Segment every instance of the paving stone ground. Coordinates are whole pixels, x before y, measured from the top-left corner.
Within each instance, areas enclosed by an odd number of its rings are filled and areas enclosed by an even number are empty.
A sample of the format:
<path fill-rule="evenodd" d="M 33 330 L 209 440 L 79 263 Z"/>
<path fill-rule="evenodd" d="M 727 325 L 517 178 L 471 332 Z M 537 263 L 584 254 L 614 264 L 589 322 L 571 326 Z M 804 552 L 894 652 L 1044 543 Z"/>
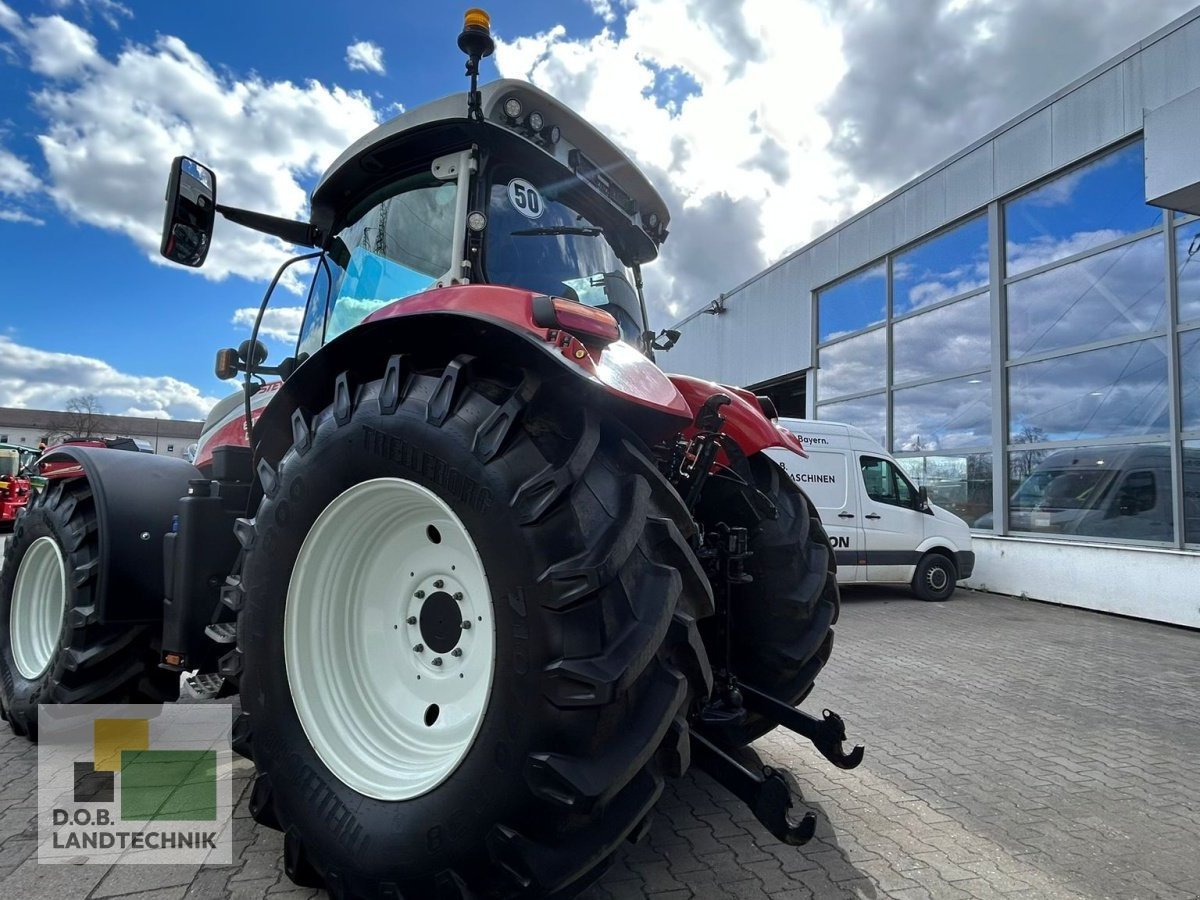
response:
<path fill-rule="evenodd" d="M 744 807 L 701 773 L 669 785 L 646 841 L 628 848 L 585 900 L 720 898 L 799 900 L 803 898 L 938 898 L 1200 898 L 1200 633 L 962 590 L 946 604 L 922 604 L 896 589 L 847 590 L 834 656 L 805 709 L 833 708 L 843 714 L 853 737 L 868 744 L 866 763 L 850 773 L 834 769 L 801 740 L 777 731 L 756 745 L 767 762 L 792 769 L 820 823 L 815 841 L 800 849 L 771 839 Z M 35 750 L 6 731 L 0 739 L 0 898 L 207 900 L 323 898 L 325 893 L 296 889 L 282 873 L 282 838 L 248 819 L 249 767 L 239 761 L 237 776 L 236 865 L 198 870 L 179 867 L 38 866 L 34 851 Z"/>

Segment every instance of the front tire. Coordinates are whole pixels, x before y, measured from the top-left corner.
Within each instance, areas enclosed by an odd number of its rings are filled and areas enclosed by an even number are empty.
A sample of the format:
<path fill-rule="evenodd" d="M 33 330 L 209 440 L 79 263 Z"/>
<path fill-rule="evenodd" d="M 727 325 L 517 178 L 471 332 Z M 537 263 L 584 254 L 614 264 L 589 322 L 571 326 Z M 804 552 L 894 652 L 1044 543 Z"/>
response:
<path fill-rule="evenodd" d="M 97 622 L 97 577 L 100 563 L 98 523 L 91 489 L 84 479 L 53 482 L 35 498 L 18 519 L 6 549 L 0 580 L 0 706 L 14 734 L 37 740 L 37 705 L 49 703 L 153 702 L 169 699 L 162 692 L 146 626 L 104 625 Z"/>
<path fill-rule="evenodd" d="M 815 507 L 777 464 L 759 453 L 748 460 L 755 488 L 771 501 L 778 513 L 777 518 L 764 518 L 741 496 L 747 489 L 726 479 L 709 480 L 699 513 L 704 520 L 749 528 L 750 557 L 746 568 L 753 581 L 733 588 L 732 605 L 731 663 L 737 678 L 793 707 L 804 701 L 832 651 L 834 635 L 832 627 L 841 612 L 834 553 Z M 721 727 L 711 736 L 728 747 L 742 747 L 772 730 L 776 723 L 749 712 L 741 725 Z M 704 624 L 705 636 L 712 658 L 723 652 L 714 619 Z"/>
<path fill-rule="evenodd" d="M 951 597 L 956 589 L 957 573 L 954 563 L 946 556 L 940 553 L 932 552 L 925 555 L 917 565 L 911 585 L 914 594 L 920 599 L 927 602 L 945 601 Z"/>
<path fill-rule="evenodd" d="M 299 884 L 323 883 L 334 898 L 511 896 L 570 896 L 603 872 L 619 844 L 645 820 L 662 789 L 662 778 L 686 768 L 687 706 L 694 694 L 707 692 L 710 677 L 694 621 L 711 612 L 711 590 L 687 543 L 691 519 L 635 438 L 527 372 L 494 370 L 463 356 L 443 368 L 410 366 L 408 357 L 392 357 L 382 378 L 357 387 L 341 375 L 332 405 L 314 418 L 296 414 L 294 444 L 275 467 L 259 468 L 265 494 L 252 527 L 240 529 L 247 549 L 239 630 L 246 743 L 257 770 L 250 808 L 257 821 L 285 832 L 285 869 Z M 463 632 L 450 619 L 456 609 L 475 621 Z M 418 739 L 458 727 L 454 740 Z M 372 491 L 391 492 L 391 502 L 368 500 Z M 339 664 L 361 673 L 336 675 Z"/>

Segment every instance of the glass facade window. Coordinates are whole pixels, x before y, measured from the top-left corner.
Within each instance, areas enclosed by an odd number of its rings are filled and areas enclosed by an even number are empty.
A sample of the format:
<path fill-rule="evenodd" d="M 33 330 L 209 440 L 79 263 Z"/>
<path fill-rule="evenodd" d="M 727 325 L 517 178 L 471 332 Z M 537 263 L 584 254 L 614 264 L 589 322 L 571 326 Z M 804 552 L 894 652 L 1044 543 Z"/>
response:
<path fill-rule="evenodd" d="M 1183 495 L 1185 542 L 1192 544 L 1200 544 L 1200 441 L 1187 441 L 1182 445 L 1183 475 Z"/>
<path fill-rule="evenodd" d="M 1178 294 L 1179 322 L 1200 321 L 1200 219 L 1177 226 L 1175 234 L 1177 286 Z"/>
<path fill-rule="evenodd" d="M 893 262 L 893 315 L 899 316 L 971 291 L 986 287 L 989 281 L 989 266 L 986 216 L 978 216 L 897 256 Z"/>
<path fill-rule="evenodd" d="M 886 336 L 884 328 L 869 332 L 820 349 L 818 356 L 818 389 L 823 400 L 884 387 L 886 381 Z"/>
<path fill-rule="evenodd" d="M 991 390 L 990 375 L 985 374 L 943 381 L 895 391 L 893 395 L 893 452 L 914 452 L 987 447 L 991 440 Z"/>
<path fill-rule="evenodd" d="M 1009 526 L 1011 531 L 1141 541 L 1167 542 L 1174 538 L 1170 451 L 1168 444 L 1146 444 L 1068 448 L 1063 450 L 1033 449 L 1016 451 L 1009 454 Z"/>
<path fill-rule="evenodd" d="M 1163 211 L 1145 204 L 1143 146 L 1140 140 L 1059 177 L 1007 203 L 1005 207 L 1007 275 L 1012 276 L 1161 224 Z"/>
<path fill-rule="evenodd" d="M 893 326 L 893 380 L 897 383 L 920 380 L 988 368 L 990 363 L 991 331 L 988 294 L 981 294 L 896 322 Z"/>
<path fill-rule="evenodd" d="M 886 317 L 886 265 L 881 263 L 818 293 L 819 342 L 823 342 L 882 323 Z"/>
<path fill-rule="evenodd" d="M 978 215 L 898 252 L 817 294 L 816 418 L 855 424 L 896 454 L 901 470 L 940 507 L 955 513 L 977 530 L 993 530 L 998 512 L 1007 511 L 1008 533 L 1075 539 L 1183 546 L 1200 551 L 1200 217 L 1168 215 L 1144 202 L 1144 151 L 1140 140 L 1108 152 L 996 206 L 1001 215 Z M 1005 281 L 990 285 L 989 252 L 1004 246 Z M 992 394 L 1001 375 L 1005 381 L 1004 409 L 996 410 Z M 880 464 L 879 490 L 899 488 Z M 993 490 L 1006 498 L 1007 510 L 993 509 Z M 1005 315 L 999 331 L 992 327 L 999 312 Z M 988 231 L 998 221 L 1003 234 Z M 1168 260 L 1174 255 L 1174 285 Z M 1171 310 L 1172 289 L 1179 303 Z"/>
<path fill-rule="evenodd" d="M 1167 377 L 1167 343 L 1163 337 L 1070 355 L 1013 367 L 1009 371 L 1009 425 L 1011 443 L 1077 440 L 1164 433 L 1169 429 Z"/>
<path fill-rule="evenodd" d="M 883 393 L 877 394 L 845 401 L 823 404 L 817 408 L 817 419 L 838 422 L 853 425 L 862 429 L 873 439 L 886 446 L 886 399 Z"/>
<path fill-rule="evenodd" d="M 1181 412 L 1180 431 L 1200 431 L 1200 329 L 1182 333 L 1179 338 Z"/>
<path fill-rule="evenodd" d="M 1163 329 L 1167 321 L 1166 293 L 1163 236 L 1155 235 L 1011 283 L 1007 290 L 1009 352 L 1012 358 L 1143 332 Z"/>
<path fill-rule="evenodd" d="M 898 461 L 912 480 L 919 486 L 925 487 L 932 502 L 962 518 L 973 528 L 992 528 L 992 494 L 993 476 L 992 453 L 987 452 L 953 455 L 933 455 L 917 457 L 900 457 Z"/>

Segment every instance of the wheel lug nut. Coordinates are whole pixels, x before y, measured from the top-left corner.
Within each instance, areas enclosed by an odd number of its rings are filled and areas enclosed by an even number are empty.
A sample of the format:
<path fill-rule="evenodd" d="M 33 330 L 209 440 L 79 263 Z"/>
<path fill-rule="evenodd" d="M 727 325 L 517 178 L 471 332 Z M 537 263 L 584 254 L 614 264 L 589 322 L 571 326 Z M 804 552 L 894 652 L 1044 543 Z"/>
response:
<path fill-rule="evenodd" d="M 472 627 L 472 623 L 468 620 L 464 620 L 461 624 L 462 630 L 468 630 Z"/>
<path fill-rule="evenodd" d="M 408 625 L 415 625 L 417 622 L 417 618 L 414 616 L 409 616 L 406 621 Z"/>
<path fill-rule="evenodd" d="M 452 656 L 457 658 L 462 656 L 463 652 L 461 648 L 455 648 L 452 652 Z"/>
<path fill-rule="evenodd" d="M 443 662 L 442 657 L 437 657 L 432 660 L 432 664 L 438 667 L 442 666 Z"/>
<path fill-rule="evenodd" d="M 415 599 L 424 599 L 426 593 L 422 590 L 418 590 L 415 594 Z"/>
<path fill-rule="evenodd" d="M 423 644 L 417 643 L 419 644 L 414 645 L 413 650 L 418 653 L 423 652 L 424 648 Z"/>
<path fill-rule="evenodd" d="M 464 600 L 464 596 L 462 592 L 457 592 L 453 595 L 453 599 L 460 602 Z"/>
<path fill-rule="evenodd" d="M 437 589 L 442 589 L 444 586 L 444 582 L 442 579 L 434 580 L 433 586 Z"/>

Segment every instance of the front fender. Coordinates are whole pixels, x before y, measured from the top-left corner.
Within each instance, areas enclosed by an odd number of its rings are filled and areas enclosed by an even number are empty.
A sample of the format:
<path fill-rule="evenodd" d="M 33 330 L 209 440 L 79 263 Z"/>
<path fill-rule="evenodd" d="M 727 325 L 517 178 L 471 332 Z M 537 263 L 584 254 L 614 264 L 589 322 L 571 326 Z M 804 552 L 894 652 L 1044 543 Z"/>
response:
<path fill-rule="evenodd" d="M 44 460 L 77 465 L 91 490 L 97 519 L 99 557 L 96 562 L 98 617 L 101 622 L 140 622 L 161 620 L 164 588 L 163 536 L 171 530 L 173 518 L 178 512 L 180 499 L 187 493 L 189 480 L 204 478 L 197 468 L 179 459 L 114 449 L 67 446 L 47 454 Z M 45 490 L 56 489 L 52 482 Z"/>
<path fill-rule="evenodd" d="M 336 378 L 345 371 L 356 384 L 380 377 L 390 355 L 410 353 L 418 365 L 424 359 L 435 365 L 463 354 L 529 368 L 550 379 L 578 382 L 579 399 L 607 409 L 650 443 L 680 431 L 693 419 L 690 406 L 672 383 L 653 363 L 628 345 L 618 341 L 601 349 L 588 347 L 566 332 L 536 327 L 531 319 L 531 293 L 504 288 L 476 287 L 475 303 L 461 288 L 434 290 L 384 308 L 314 353 L 284 382 L 254 426 L 255 459 L 278 460 L 292 443 L 291 417 L 298 408 L 313 413 L 331 404 Z"/>
<path fill-rule="evenodd" d="M 804 457 L 808 455 L 800 440 L 787 429 L 766 417 L 752 394 L 744 390 L 685 375 L 672 374 L 668 376 L 691 407 L 698 410 L 708 398 L 715 394 L 724 394 L 730 398 L 731 403 L 721 408 L 721 413 L 725 420 L 724 433 L 733 438 L 747 456 L 771 447 L 785 448 Z"/>

